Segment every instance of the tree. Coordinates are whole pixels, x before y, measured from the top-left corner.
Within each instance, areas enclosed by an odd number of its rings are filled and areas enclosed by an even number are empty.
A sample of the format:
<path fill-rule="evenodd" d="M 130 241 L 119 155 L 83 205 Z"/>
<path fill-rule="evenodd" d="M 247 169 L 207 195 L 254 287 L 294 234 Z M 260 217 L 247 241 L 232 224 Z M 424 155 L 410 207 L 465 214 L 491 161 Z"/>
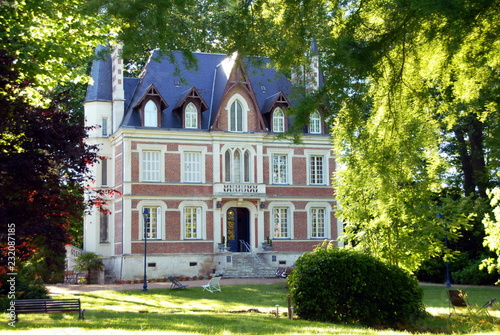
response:
<path fill-rule="evenodd" d="M 74 102 L 81 104 L 81 99 L 71 94 L 77 91 L 78 83 L 84 83 L 89 61 L 93 54 L 93 47 L 106 36 L 99 27 L 96 15 L 90 16 L 82 9 L 85 1 L 8 1 L 0 5 L 0 21 L 3 28 L 0 37 L 0 217 L 2 256 L 7 254 L 7 227 L 14 227 L 12 238 L 15 242 L 16 268 L 9 270 L 32 280 L 39 278 L 49 281 L 60 280 L 59 275 L 64 269 L 64 245 L 72 240 L 71 231 L 78 231 L 84 206 L 83 200 L 83 185 L 89 165 L 97 161 L 97 151 L 83 142 L 87 132 L 83 127 L 83 115 L 72 108 Z M 7 257 L 2 257 L 2 275 L 7 269 Z"/>
<path fill-rule="evenodd" d="M 416 0 L 381 0 L 343 1 L 310 0 L 306 1 L 262 1 L 240 2 L 247 10 L 238 16 L 254 30 L 260 29 L 254 22 L 271 21 L 277 37 L 264 43 L 259 38 L 250 46 L 242 36 L 233 36 L 232 48 L 271 56 L 276 64 L 283 69 L 302 62 L 314 37 L 319 47 L 325 78 L 324 89 L 307 97 L 292 110 L 296 129 L 301 129 L 313 107 L 320 105 L 332 128 L 333 143 L 339 168 L 335 176 L 335 186 L 340 215 L 346 223 L 345 239 L 352 246 L 410 270 L 415 270 L 424 259 L 451 252 L 445 248 L 444 235 L 452 242 L 462 238 L 470 248 L 481 248 L 477 242 L 482 238 L 481 216 L 489 210 L 484 204 L 486 189 L 495 185 L 498 166 L 498 94 L 500 47 L 496 41 L 499 35 L 500 6 L 497 0 L 476 0 L 423 2 Z M 252 36 L 271 36 L 267 31 L 252 32 Z M 478 218 L 470 222 L 475 212 Z"/>

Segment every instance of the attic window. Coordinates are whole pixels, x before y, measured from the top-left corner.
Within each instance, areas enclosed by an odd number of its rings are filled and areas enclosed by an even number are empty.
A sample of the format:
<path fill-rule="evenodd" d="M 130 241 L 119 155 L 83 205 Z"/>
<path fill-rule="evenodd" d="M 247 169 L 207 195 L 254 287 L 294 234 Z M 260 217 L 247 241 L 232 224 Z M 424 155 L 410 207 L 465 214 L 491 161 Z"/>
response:
<path fill-rule="evenodd" d="M 180 80 L 174 80 L 174 86 L 176 87 L 180 87 L 181 85 L 180 84 Z"/>
<path fill-rule="evenodd" d="M 260 88 L 262 92 L 262 93 L 266 93 L 266 87 L 263 85 L 261 85 Z"/>
<path fill-rule="evenodd" d="M 145 104 L 144 111 L 144 126 L 147 127 L 158 127 L 158 110 L 157 106 L 155 102 L 151 100 L 150 100 Z"/>

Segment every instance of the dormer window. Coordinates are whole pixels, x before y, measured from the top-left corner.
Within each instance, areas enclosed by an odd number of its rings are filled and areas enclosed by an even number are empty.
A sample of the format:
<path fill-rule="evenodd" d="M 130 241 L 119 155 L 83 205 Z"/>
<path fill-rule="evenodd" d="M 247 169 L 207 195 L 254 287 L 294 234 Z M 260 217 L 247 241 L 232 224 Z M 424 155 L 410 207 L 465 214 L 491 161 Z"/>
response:
<path fill-rule="evenodd" d="M 231 105 L 230 109 L 229 124 L 229 131 L 240 132 L 244 131 L 243 130 L 243 109 L 241 104 L 239 100 L 235 100 Z"/>
<path fill-rule="evenodd" d="M 186 106 L 184 115 L 185 119 L 184 121 L 185 123 L 185 128 L 193 129 L 197 129 L 198 127 L 198 111 L 196 107 L 193 103 L 190 103 Z"/>
<path fill-rule="evenodd" d="M 282 109 L 278 107 L 274 109 L 273 116 L 273 132 L 280 132 L 278 133 L 284 132 L 285 128 L 285 115 Z"/>
<path fill-rule="evenodd" d="M 150 100 L 145 104 L 144 109 L 144 126 L 147 127 L 158 127 L 158 108 L 156 104 L 153 100 Z"/>
<path fill-rule="evenodd" d="M 314 134 L 321 134 L 321 117 L 319 112 L 318 111 L 314 111 L 310 116 L 309 133 Z"/>

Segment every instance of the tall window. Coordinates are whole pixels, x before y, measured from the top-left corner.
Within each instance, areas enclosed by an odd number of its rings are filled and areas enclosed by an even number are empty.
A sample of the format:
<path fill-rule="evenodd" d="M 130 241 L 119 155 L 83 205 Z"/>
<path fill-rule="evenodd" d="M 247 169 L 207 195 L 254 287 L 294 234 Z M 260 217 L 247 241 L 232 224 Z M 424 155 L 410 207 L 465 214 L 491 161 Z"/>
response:
<path fill-rule="evenodd" d="M 199 183 L 202 182 L 202 178 L 201 153 L 199 152 L 184 152 L 184 181 L 187 182 Z"/>
<path fill-rule="evenodd" d="M 184 239 L 197 239 L 201 238 L 201 229 L 202 211 L 201 207 L 184 207 Z"/>
<path fill-rule="evenodd" d="M 316 155 L 314 155 L 310 157 L 310 184 L 325 184 L 324 169 L 324 156 Z"/>
<path fill-rule="evenodd" d="M 225 151 L 225 172 L 224 181 L 227 182 L 239 183 L 243 182 L 246 183 L 251 182 L 251 152 L 247 149 L 235 148 L 231 148 Z"/>
<path fill-rule="evenodd" d="M 142 151 L 142 180 L 145 181 L 156 181 L 154 182 L 160 181 L 160 151 Z"/>
<path fill-rule="evenodd" d="M 108 172 L 108 159 L 103 157 L 101 160 L 101 186 L 104 187 L 108 185 L 108 180 L 107 176 Z"/>
<path fill-rule="evenodd" d="M 285 120 L 284 113 L 282 109 L 278 107 L 278 108 L 275 109 L 273 113 L 273 131 L 276 132 L 284 132 L 285 122 L 284 123 Z"/>
<path fill-rule="evenodd" d="M 185 111 L 185 128 L 197 129 L 198 127 L 198 114 L 196 106 L 192 103 L 190 103 L 186 106 Z"/>
<path fill-rule="evenodd" d="M 156 104 L 151 100 L 149 100 L 146 104 L 144 108 L 144 126 L 147 127 L 158 127 L 158 113 Z"/>
<path fill-rule="evenodd" d="M 161 229 L 161 207 L 144 207 L 142 213 L 141 211 L 141 216 L 143 216 L 144 210 L 147 209 L 148 213 L 143 224 L 143 229 L 145 229 L 147 239 L 160 239 L 161 237 L 160 233 Z M 143 230 L 141 238 L 144 239 L 144 230 Z"/>
<path fill-rule="evenodd" d="M 310 123 L 309 127 L 310 133 L 315 134 L 320 134 L 321 132 L 321 117 L 319 112 L 317 110 L 310 115 Z"/>
<path fill-rule="evenodd" d="M 326 236 L 325 225 L 325 209 L 323 208 L 311 208 L 311 237 L 314 238 L 325 238 Z"/>
<path fill-rule="evenodd" d="M 243 131 L 243 111 L 241 103 L 237 100 L 235 100 L 231 105 L 230 109 L 229 122 L 229 131 L 232 131 L 239 132 Z"/>
<path fill-rule="evenodd" d="M 273 209 L 274 231 L 274 237 L 277 238 L 285 238 L 289 237 L 289 209 L 286 207 L 278 207 Z"/>
<path fill-rule="evenodd" d="M 289 184 L 288 169 L 288 156 L 285 154 L 272 154 L 272 184 Z"/>
<path fill-rule="evenodd" d="M 103 137 L 107 137 L 108 135 L 108 119 L 106 118 L 102 118 L 101 121 L 101 125 L 102 135 Z"/>
<path fill-rule="evenodd" d="M 104 212 L 100 212 L 100 230 L 99 235 L 100 239 L 100 243 L 107 243 L 108 241 L 108 232 L 109 220 L 109 216 L 108 214 Z"/>

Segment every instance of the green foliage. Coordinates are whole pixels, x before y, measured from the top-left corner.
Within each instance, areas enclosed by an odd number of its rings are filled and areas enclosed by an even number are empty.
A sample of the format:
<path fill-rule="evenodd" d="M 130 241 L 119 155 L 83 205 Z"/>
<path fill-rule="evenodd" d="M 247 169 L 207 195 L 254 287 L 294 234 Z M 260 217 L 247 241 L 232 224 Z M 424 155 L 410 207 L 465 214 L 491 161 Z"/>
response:
<path fill-rule="evenodd" d="M 491 205 L 494 207 L 492 215 L 487 215 L 483 221 L 485 229 L 486 237 L 483 244 L 498 255 L 500 255 L 500 188 L 497 187 L 489 192 L 489 195 L 491 199 Z M 489 273 L 500 274 L 500 256 L 496 258 L 491 257 L 485 260 L 482 265 L 482 268 L 486 268 Z"/>
<path fill-rule="evenodd" d="M 97 282 L 95 277 L 98 273 L 100 271 L 104 269 L 104 265 L 101 258 L 103 256 L 97 254 L 93 252 L 84 252 L 78 256 L 75 260 L 76 264 L 74 268 L 77 271 L 81 272 L 86 271 L 87 273 L 86 283 L 90 284 Z"/>
<path fill-rule="evenodd" d="M 296 312 L 303 319 L 325 321 L 340 323 L 359 323 L 371 326 L 379 325 L 388 326 L 395 326 L 399 323 L 404 324 L 414 320 L 424 315 L 424 307 L 422 303 L 422 292 L 416 280 L 403 270 L 395 266 L 385 264 L 371 256 L 347 249 L 338 249 L 331 246 L 323 246 L 301 256 L 296 263 L 294 271 L 288 278 L 290 289 Z"/>

